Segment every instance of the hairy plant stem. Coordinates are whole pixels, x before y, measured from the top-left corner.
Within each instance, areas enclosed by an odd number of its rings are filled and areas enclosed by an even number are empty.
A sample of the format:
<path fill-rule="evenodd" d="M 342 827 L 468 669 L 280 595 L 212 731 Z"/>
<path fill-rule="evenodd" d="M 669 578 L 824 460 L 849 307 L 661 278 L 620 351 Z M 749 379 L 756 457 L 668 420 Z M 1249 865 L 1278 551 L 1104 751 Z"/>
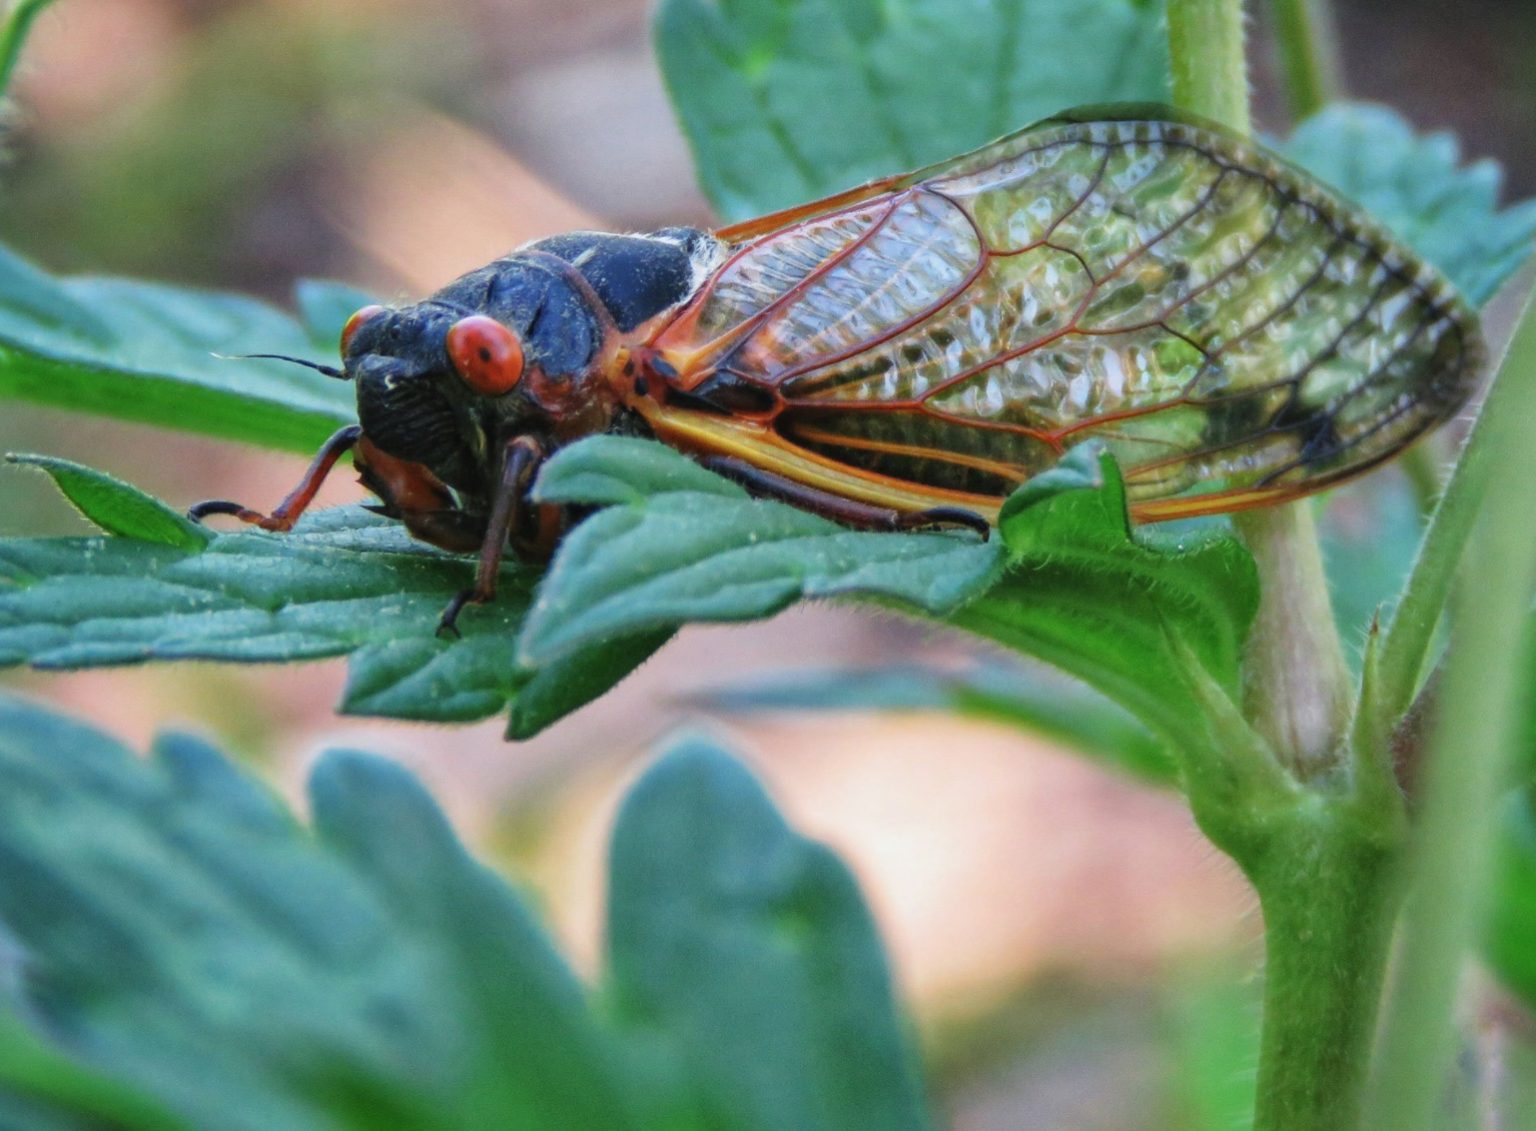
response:
<path fill-rule="evenodd" d="M 1523 391 L 1517 382 L 1500 380 L 1489 389 L 1433 512 L 1405 586 L 1384 632 L 1381 647 L 1381 675 L 1379 693 L 1363 706 L 1377 712 L 1383 725 L 1388 725 L 1409 710 L 1434 645 L 1437 630 L 1469 537 L 1482 508 L 1494 462 L 1496 442 L 1490 437 L 1499 430 L 1501 421 L 1518 418 Z"/>
<path fill-rule="evenodd" d="M 1397 896 L 1395 867 L 1404 819 L 1384 740 L 1368 751 L 1355 750 L 1345 734 L 1349 711 L 1347 670 L 1324 576 L 1316 529 L 1309 505 L 1294 505 L 1239 515 L 1236 525 L 1257 562 L 1262 589 L 1260 607 L 1245 656 L 1245 713 L 1250 724 L 1297 787 L 1289 798 L 1273 791 L 1261 799 L 1205 797 L 1193 785 L 1189 793 L 1202 827 L 1240 864 L 1258 892 L 1266 923 L 1265 1003 L 1255 1113 L 1255 1131 L 1349 1131 L 1357 1125 Z M 1242 0 L 1168 0 L 1174 100 L 1177 104 L 1246 134 L 1250 127 Z M 1321 68 L 1311 68 L 1306 96 L 1322 99 Z M 1228 749 L 1229 760 L 1256 756 L 1251 744 Z"/>
<path fill-rule="evenodd" d="M 1245 25 L 1241 0 L 1168 0 L 1167 15 L 1174 103 L 1245 135 L 1251 132 L 1248 76 L 1245 49 Z"/>
<path fill-rule="evenodd" d="M 1341 799 L 1323 798 L 1311 812 L 1298 807 L 1270 838 L 1263 860 L 1248 872 L 1260 896 L 1268 943 L 1264 990 L 1262 1047 L 1257 1083 L 1255 1131 L 1347 1131 L 1358 1126 L 1376 1017 L 1398 898 L 1395 837 L 1379 837 L 1350 818 L 1351 804 Z"/>
<path fill-rule="evenodd" d="M 1330 0 L 1271 0 L 1290 111 L 1296 121 L 1305 119 L 1339 96 L 1342 71 Z"/>
<path fill-rule="evenodd" d="M 1460 971 L 1481 918 L 1497 823 L 1492 816 L 1519 748 L 1525 647 L 1532 590 L 1536 585 L 1536 517 L 1523 486 L 1536 476 L 1536 448 L 1525 434 L 1527 422 L 1536 417 L 1536 298 L 1531 299 L 1464 456 L 1440 509 L 1455 508 L 1460 517 L 1445 516 L 1441 523 L 1464 522 L 1472 526 L 1457 593 L 1455 621 L 1424 778 L 1424 800 L 1410 855 L 1414 886 L 1405 916 L 1400 956 L 1373 1086 L 1370 1126 L 1402 1131 L 1423 1131 L 1435 1123 L 1454 1049 L 1453 1010 Z M 1499 489 L 1471 495 L 1457 486 L 1471 479 L 1493 482 L 1496 473 Z"/>

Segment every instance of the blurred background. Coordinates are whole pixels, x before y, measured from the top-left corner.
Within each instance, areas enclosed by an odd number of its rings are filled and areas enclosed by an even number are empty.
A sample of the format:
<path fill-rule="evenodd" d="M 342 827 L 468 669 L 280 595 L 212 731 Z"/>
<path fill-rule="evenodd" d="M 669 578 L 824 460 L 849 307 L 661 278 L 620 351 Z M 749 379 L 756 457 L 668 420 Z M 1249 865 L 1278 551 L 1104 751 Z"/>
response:
<path fill-rule="evenodd" d="M 336 718 L 342 662 L 271 671 L 197 666 L 45 676 L 0 672 L 0 680 L 78 712 L 141 746 L 162 726 L 192 727 L 236 751 L 297 803 L 308 763 L 324 746 L 351 745 L 396 756 L 426 779 L 470 842 L 529 886 L 575 963 L 590 972 L 599 961 L 602 855 L 615 797 L 659 738 L 689 718 L 724 731 L 802 828 L 838 847 L 863 879 L 934 1063 L 937 1102 L 960 1130 L 1181 1127 L 1180 1106 L 1210 1099 L 1166 1094 L 1166 1058 L 1206 1059 L 1239 1103 L 1250 1084 L 1207 1045 L 1246 1040 L 1245 973 L 1256 966 L 1257 910 L 1240 877 L 1193 830 L 1182 804 L 1003 728 L 931 715 L 791 714 L 722 719 L 689 709 L 690 696 L 765 672 L 923 656 L 959 663 L 972 646 L 894 619 L 818 606 L 751 627 L 690 629 L 613 694 L 530 743 L 505 744 L 500 721 L 451 729 Z M 41 19 L 5 122 L 0 184 L 0 238 L 51 270 L 124 273 L 257 293 L 282 303 L 299 276 L 344 278 L 387 298 L 412 298 L 524 241 L 579 226 L 631 229 L 710 221 L 651 57 L 644 0 L 64 0 Z M 1454 128 L 1468 154 L 1501 160 L 1512 196 L 1536 194 L 1536 10 L 1528 0 L 1338 0 L 1350 94 L 1393 102 L 1421 128 Z M 304 460 L 7 403 L 0 406 L 0 448 L 52 452 L 108 469 L 179 505 L 213 495 L 271 504 L 299 476 Z M 37 478 L 0 469 L 0 534 L 77 533 L 74 516 Z M 1263 20 L 1255 27 L 1259 123 L 1286 129 Z M 338 476 L 326 499 L 343 504 L 362 495 Z"/>

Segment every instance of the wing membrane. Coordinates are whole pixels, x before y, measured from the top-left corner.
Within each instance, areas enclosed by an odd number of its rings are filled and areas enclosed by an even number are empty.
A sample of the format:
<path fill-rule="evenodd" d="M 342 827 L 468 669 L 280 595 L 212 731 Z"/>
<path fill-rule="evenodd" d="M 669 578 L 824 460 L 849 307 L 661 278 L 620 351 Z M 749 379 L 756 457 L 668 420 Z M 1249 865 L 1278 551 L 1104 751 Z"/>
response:
<path fill-rule="evenodd" d="M 689 391 L 751 384 L 774 406 L 762 425 L 821 464 L 846 466 L 854 494 L 860 479 L 911 488 L 914 509 L 938 495 L 997 499 L 1079 442 L 1098 439 L 1119 455 L 1137 516 L 1152 519 L 1244 507 L 1299 495 L 1373 466 L 1453 414 L 1467 398 L 1483 359 L 1475 318 L 1445 280 L 1325 188 L 1265 151 L 1204 124 L 1139 117 L 1042 123 L 958 160 L 798 210 L 787 227 L 744 226 L 726 264 L 655 341 Z"/>

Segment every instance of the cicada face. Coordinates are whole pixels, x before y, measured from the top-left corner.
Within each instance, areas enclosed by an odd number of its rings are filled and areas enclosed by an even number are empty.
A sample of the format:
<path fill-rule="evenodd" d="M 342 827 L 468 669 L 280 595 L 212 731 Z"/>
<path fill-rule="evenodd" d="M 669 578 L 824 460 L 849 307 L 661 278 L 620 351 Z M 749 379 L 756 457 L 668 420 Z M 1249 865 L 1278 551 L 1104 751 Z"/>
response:
<path fill-rule="evenodd" d="M 702 276 L 692 262 L 704 233 L 677 229 L 642 238 L 581 232 L 536 243 L 457 280 L 422 303 L 396 308 L 369 306 L 353 315 L 342 335 L 344 374 L 356 383 L 360 425 L 371 446 L 395 460 L 421 465 L 454 489 L 474 498 L 489 496 L 505 443 L 523 436 L 547 450 L 576 437 L 610 429 L 623 406 L 608 372 L 625 336 L 649 317 L 682 301 Z"/>

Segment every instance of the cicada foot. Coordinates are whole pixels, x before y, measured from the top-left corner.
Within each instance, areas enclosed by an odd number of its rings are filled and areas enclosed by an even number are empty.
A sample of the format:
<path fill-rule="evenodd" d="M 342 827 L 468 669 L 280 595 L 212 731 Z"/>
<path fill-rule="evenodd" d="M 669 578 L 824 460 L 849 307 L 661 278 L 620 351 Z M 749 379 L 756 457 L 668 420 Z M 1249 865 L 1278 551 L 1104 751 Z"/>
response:
<path fill-rule="evenodd" d="M 457 621 L 464 608 L 470 604 L 483 604 L 493 599 L 493 595 L 481 595 L 476 588 L 472 587 L 457 593 L 445 608 L 440 618 L 436 633 L 440 637 L 462 638 L 462 633 L 457 626 Z"/>
<path fill-rule="evenodd" d="M 285 532 L 290 531 L 298 515 L 285 515 L 275 511 L 271 516 L 228 500 L 204 500 L 187 509 L 187 517 L 193 521 L 201 523 L 205 518 L 216 515 L 231 516 L 243 522 L 272 532 Z"/>

